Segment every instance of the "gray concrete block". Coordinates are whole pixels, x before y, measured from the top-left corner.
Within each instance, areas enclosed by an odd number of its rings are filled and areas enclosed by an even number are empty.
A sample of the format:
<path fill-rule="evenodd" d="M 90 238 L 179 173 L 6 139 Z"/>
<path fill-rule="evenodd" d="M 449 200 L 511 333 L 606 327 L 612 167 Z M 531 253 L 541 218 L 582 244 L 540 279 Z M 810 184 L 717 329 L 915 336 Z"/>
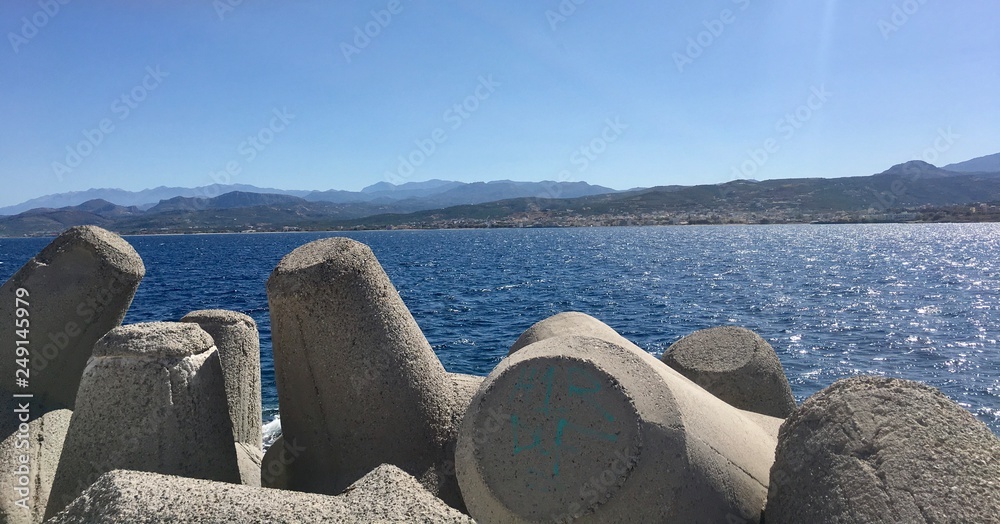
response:
<path fill-rule="evenodd" d="M 784 419 L 795 409 L 796 404 L 782 366 L 774 350 L 765 340 L 749 329 L 733 326 L 723 326 L 694 332 L 671 345 L 661 359 L 668 365 L 724 401 L 738 408 Z"/>
<path fill-rule="evenodd" d="M 289 478 L 291 467 L 299 458 L 303 449 L 298 446 L 286 445 L 284 435 L 277 438 L 264 454 L 261 463 L 261 487 L 287 490 L 291 489 Z"/>
<path fill-rule="evenodd" d="M 460 429 L 456 454 L 459 482 L 470 514 L 480 522 L 578 521 L 583 522 L 759 522 L 767 493 L 769 471 L 776 441 L 737 409 L 721 401 L 645 352 L 597 338 L 556 336 L 525 346 L 496 366 L 474 397 Z"/>
<path fill-rule="evenodd" d="M 73 413 L 48 503 L 47 515 L 54 515 L 105 472 L 121 468 L 239 483 L 240 475 L 226 400 L 220 358 L 210 335 L 195 324 L 156 322 L 116 327 L 96 343 L 93 357 L 83 374 L 76 408 Z"/>
<path fill-rule="evenodd" d="M 326 238 L 301 246 L 282 259 L 270 276 L 267 287 L 271 318 L 273 350 L 284 440 L 293 440 L 303 448 L 301 459 L 291 463 L 286 474 L 290 489 L 335 495 L 380 464 L 394 464 L 419 479 L 423 485 L 454 507 L 463 508 L 456 480 L 449 472 L 455 435 L 456 410 L 463 404 L 454 398 L 459 390 L 445 371 L 400 297 L 368 246 L 346 238 Z"/>
<path fill-rule="evenodd" d="M 630 350 L 638 356 L 655 367 L 662 365 L 652 355 L 625 338 L 612 328 L 592 316 L 579 312 L 565 312 L 554 315 L 536 323 L 523 333 L 511 348 L 509 354 L 512 354 L 525 346 L 535 342 L 561 336 L 587 336 L 601 339 L 623 347 Z M 784 419 L 744 410 L 740 410 L 744 416 L 757 424 L 776 440 L 779 428 Z M 691 381 L 687 377 L 683 377 L 685 381 Z"/>
<path fill-rule="evenodd" d="M 242 442 L 235 442 L 234 445 L 241 484 L 257 487 L 261 487 L 261 469 L 263 457 L 263 452 L 261 448 L 252 446 Z"/>
<path fill-rule="evenodd" d="M 230 416 L 232 421 L 235 440 L 260 449 L 262 445 L 262 415 L 260 359 L 260 343 L 257 325 L 251 317 L 238 312 L 223 310 L 203 310 L 189 313 L 180 321 L 196 323 L 212 336 L 221 361 Z"/>
<path fill-rule="evenodd" d="M 522 333 L 509 350 L 509 354 L 513 354 L 520 349 L 535 342 L 558 336 L 585 336 L 603 339 L 621 345 L 632 344 L 611 327 L 586 313 L 572 311 L 559 313 L 537 322 Z"/>
<path fill-rule="evenodd" d="M 18 288 L 26 288 L 30 326 L 30 385 L 28 389 L 17 387 L 15 381 L 14 358 L 0 359 L 0 389 L 13 392 L 30 392 L 34 394 L 36 404 L 53 408 L 73 408 L 81 376 L 95 342 L 107 332 L 120 324 L 126 313 L 145 271 L 141 258 L 125 240 L 115 234 L 94 226 L 79 226 L 65 231 L 15 273 L 0 289 L 0 340 L 13 346 L 16 336 L 16 319 L 15 294 Z"/>
<path fill-rule="evenodd" d="M 43 412 L 33 399 L 14 398 L 10 392 L 0 391 L 0 479 L 0 522 L 11 524 L 34 524 L 42 521 L 71 417 L 71 410 L 61 409 Z"/>
<path fill-rule="evenodd" d="M 834 523 L 933 522 L 997 522 L 1000 515 L 1000 441 L 981 421 L 936 389 L 913 381 L 878 377 L 857 377 L 841 380 L 806 400 L 786 421 L 780 431 L 766 511 L 767 523 L 829 522 Z"/>
<path fill-rule="evenodd" d="M 436 499 L 411 476 L 392 466 L 380 466 L 351 486 L 344 494 L 336 497 L 230 484 L 143 472 L 118 470 L 104 474 L 67 508 L 46 522 L 53 524 L 87 523 L 96 524 L 149 524 L 165 522 L 230 523 L 296 523 L 319 522 L 358 523 L 473 523 L 471 519 Z"/>

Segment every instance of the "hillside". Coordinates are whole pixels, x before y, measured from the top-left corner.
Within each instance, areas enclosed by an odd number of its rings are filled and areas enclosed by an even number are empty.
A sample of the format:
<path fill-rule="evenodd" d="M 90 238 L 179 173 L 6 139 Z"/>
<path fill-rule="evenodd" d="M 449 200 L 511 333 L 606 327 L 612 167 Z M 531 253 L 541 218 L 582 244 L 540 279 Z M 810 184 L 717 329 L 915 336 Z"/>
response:
<path fill-rule="evenodd" d="M 13 236 L 53 234 L 73 225 L 94 224 L 124 233 L 314 230 L 389 228 L 571 226 L 638 224 L 818 222 L 868 221 L 1000 220 L 1000 173 L 958 173 L 915 161 L 897 165 L 877 175 L 831 179 L 809 178 L 757 181 L 739 180 L 717 185 L 673 186 L 560 198 L 550 196 L 601 191 L 594 186 L 567 184 L 551 186 L 549 192 L 527 197 L 503 198 L 525 189 L 514 181 L 455 186 L 433 196 L 396 201 L 339 203 L 315 202 L 296 196 L 232 192 L 210 199 L 174 198 L 161 202 L 146 211 L 98 200 L 59 209 L 36 209 L 11 217 L 0 217 L 0 235 Z M 498 200 L 426 209 L 420 207 L 474 196 Z M 533 192 L 540 187 L 528 184 Z"/>
<path fill-rule="evenodd" d="M 1000 153 L 984 156 L 965 161 L 944 166 L 943 169 L 959 172 L 1000 173 Z"/>
<path fill-rule="evenodd" d="M 97 199 L 121 206 L 134 206 L 144 210 L 159 206 L 158 212 L 183 209 L 194 210 L 203 208 L 210 199 L 235 192 L 242 194 L 238 198 L 249 202 L 252 194 L 270 195 L 269 200 L 252 203 L 238 203 L 227 207 L 246 207 L 250 205 L 292 204 L 293 200 L 277 201 L 276 196 L 296 197 L 313 202 L 325 202 L 337 204 L 373 204 L 377 207 L 396 202 L 395 212 L 409 212 L 463 204 L 481 203 L 507 198 L 540 196 L 569 197 L 616 192 L 610 188 L 579 182 L 524 182 L 502 181 L 471 183 L 437 180 L 410 182 L 397 185 L 382 181 L 357 191 L 330 190 L 326 191 L 289 191 L 238 184 L 228 185 L 212 185 L 194 188 L 162 187 L 133 192 L 116 189 L 91 189 L 86 191 L 55 194 L 33 199 L 17 205 L 0 208 L 0 215 L 14 215 L 34 209 L 59 209 L 78 206 L 88 201 Z M 364 214 L 366 207 L 361 205 L 357 212 Z M 226 203 L 217 203 L 218 208 L 226 207 Z"/>

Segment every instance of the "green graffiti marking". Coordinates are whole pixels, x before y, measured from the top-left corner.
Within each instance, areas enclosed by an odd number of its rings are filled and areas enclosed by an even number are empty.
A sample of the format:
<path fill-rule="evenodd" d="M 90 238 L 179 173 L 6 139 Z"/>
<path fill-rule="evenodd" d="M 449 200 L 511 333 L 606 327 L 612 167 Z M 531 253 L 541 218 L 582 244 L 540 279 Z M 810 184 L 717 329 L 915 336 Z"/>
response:
<path fill-rule="evenodd" d="M 563 454 L 580 451 L 568 443 L 570 435 L 615 444 L 618 440 L 617 434 L 600 430 L 571 420 L 575 416 L 568 414 L 568 407 L 554 404 L 554 398 L 578 398 L 602 421 L 608 424 L 616 423 L 616 418 L 599 404 L 598 396 L 603 389 L 602 382 L 586 370 L 578 367 L 559 369 L 549 365 L 541 374 L 539 369 L 521 369 L 509 400 L 514 401 L 516 396 L 520 398 L 535 398 L 539 402 L 519 404 L 521 409 L 541 414 L 545 421 L 531 428 L 517 413 L 511 413 L 510 422 L 512 437 L 512 456 L 524 454 L 551 460 L 551 469 L 545 468 L 547 475 L 535 468 L 529 468 L 528 472 L 544 480 L 546 476 L 553 480 L 559 477 Z M 565 397 L 553 397 L 560 384 L 565 384 Z"/>

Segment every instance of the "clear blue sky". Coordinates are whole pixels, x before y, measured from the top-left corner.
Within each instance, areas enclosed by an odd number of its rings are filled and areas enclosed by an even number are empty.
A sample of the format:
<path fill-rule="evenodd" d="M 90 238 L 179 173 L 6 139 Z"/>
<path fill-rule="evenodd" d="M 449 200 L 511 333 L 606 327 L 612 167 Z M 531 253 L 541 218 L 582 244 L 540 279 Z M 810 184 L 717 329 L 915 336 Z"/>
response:
<path fill-rule="evenodd" d="M 221 181 L 287 189 L 357 189 L 384 180 L 582 180 L 615 188 L 724 182 L 736 178 L 838 177 L 872 174 L 921 155 L 941 165 L 1000 151 L 1000 5 L 994 0 L 764 2 L 760 0 L 716 0 L 701 2 L 612 2 L 593 0 L 472 1 L 384 0 L 351 2 L 250 0 L 191 1 L 5 0 L 0 6 L 0 148 L 1 206 L 46 194 L 108 186 L 134 190 L 162 185 L 199 186 Z M 418 161 L 412 170 L 399 164 L 401 156 Z"/>

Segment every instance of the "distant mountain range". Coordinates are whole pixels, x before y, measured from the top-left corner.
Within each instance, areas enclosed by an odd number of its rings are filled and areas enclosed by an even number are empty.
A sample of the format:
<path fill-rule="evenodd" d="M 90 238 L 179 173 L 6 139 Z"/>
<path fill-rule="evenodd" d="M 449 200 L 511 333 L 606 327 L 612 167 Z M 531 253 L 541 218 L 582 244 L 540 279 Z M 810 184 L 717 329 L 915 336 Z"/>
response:
<path fill-rule="evenodd" d="M 340 204 L 361 203 L 385 204 L 407 200 L 423 200 L 409 203 L 402 207 L 409 211 L 466 204 L 473 204 L 509 198 L 536 196 L 561 197 L 566 198 L 608 193 L 616 190 L 583 182 L 516 182 L 508 180 L 472 183 L 438 180 L 397 184 L 382 182 L 369 186 L 358 192 L 337 190 L 319 191 L 273 189 L 241 184 L 225 185 L 216 184 L 194 188 L 160 187 L 135 192 L 118 189 L 98 189 L 49 195 L 29 200 L 17 205 L 0 208 L 0 215 L 14 215 L 35 209 L 57 209 L 75 206 L 94 200 L 101 200 L 121 206 L 134 206 L 142 210 L 148 210 L 167 201 L 173 206 L 189 204 L 197 206 L 196 200 L 205 201 L 232 192 L 278 195 L 298 197 L 311 202 L 327 202 Z M 178 197 L 190 200 L 178 201 Z"/>
<path fill-rule="evenodd" d="M 906 215 L 902 210 L 981 203 L 1000 205 L 1000 173 L 963 173 L 945 170 L 921 161 L 912 161 L 894 166 L 881 173 L 863 177 L 783 179 L 759 181 L 737 180 L 722 184 L 689 186 L 668 186 L 578 198 L 541 201 L 533 199 L 512 199 L 472 206 L 460 206 L 400 215 L 379 215 L 337 222 L 329 225 L 342 228 L 360 227 L 375 228 L 392 226 L 429 227 L 452 224 L 539 225 L 648 224 L 682 223 L 694 216 L 705 218 L 715 216 L 711 223 L 751 221 L 757 223 L 772 221 L 799 222 L 828 221 L 840 216 L 847 217 Z M 599 221 L 586 219 L 600 217 Z"/>
<path fill-rule="evenodd" d="M 93 199 L 71 206 L 32 209 L 13 216 L 0 217 L 0 236 L 44 235 L 57 233 L 73 225 L 94 224 L 123 233 L 313 230 L 397 227 L 470 227 L 499 226 L 697 223 L 839 220 L 844 213 L 862 217 L 885 217 L 903 211 L 938 206 L 967 205 L 979 203 L 1000 204 L 1000 170 L 980 171 L 991 164 L 991 156 L 955 165 L 969 172 L 940 168 L 921 161 L 905 162 L 876 175 L 827 179 L 737 180 L 722 184 L 690 186 L 666 186 L 620 192 L 584 183 L 537 183 L 502 181 L 470 184 L 437 180 L 399 185 L 380 183 L 358 192 L 337 191 L 307 192 L 303 195 L 232 191 L 213 197 L 173 196 L 151 206 L 125 205 L 103 199 Z M 227 186 L 210 186 L 221 191 Z"/>
<path fill-rule="evenodd" d="M 308 191 L 289 191 L 270 188 L 260 188 L 250 185 L 237 184 L 229 185 L 215 184 L 196 188 L 162 187 L 133 192 L 119 189 L 109 189 L 105 188 L 55 194 L 35 198 L 19 204 L 0 208 L 0 215 L 15 215 L 29 210 L 42 208 L 55 209 L 79 205 L 92 200 L 102 200 L 121 206 L 135 206 L 141 209 L 147 209 L 161 201 L 177 197 L 210 198 L 234 191 L 240 191 L 258 193 L 283 194 L 303 196 L 312 192 Z"/>
<path fill-rule="evenodd" d="M 1000 153 L 989 155 L 962 162 L 946 165 L 942 169 L 955 172 L 963 172 L 970 173 L 974 172 L 989 173 L 993 173 L 1000 172 Z"/>
<path fill-rule="evenodd" d="M 255 214 L 267 215 L 262 223 L 275 224 L 281 222 L 294 225 L 319 220 L 346 220 L 387 213 L 406 213 L 459 205 L 471 205 L 505 199 L 526 197 L 550 199 L 605 194 L 616 190 L 583 182 L 529 182 L 497 181 L 485 183 L 469 183 L 432 180 L 395 185 L 385 182 L 364 188 L 361 192 L 337 191 L 285 191 L 273 194 L 253 186 L 233 186 L 215 185 L 192 189 L 164 187 L 137 192 L 101 189 L 47 196 L 5 209 L 14 210 L 39 202 L 83 202 L 55 207 L 35 207 L 11 216 L 0 217 L 0 236 L 36 235 L 57 232 L 74 225 L 92 224 L 124 231 L 205 229 L 212 228 L 233 229 L 233 224 L 260 224 L 253 219 Z M 154 195 L 167 197 L 156 203 L 134 204 Z"/>

